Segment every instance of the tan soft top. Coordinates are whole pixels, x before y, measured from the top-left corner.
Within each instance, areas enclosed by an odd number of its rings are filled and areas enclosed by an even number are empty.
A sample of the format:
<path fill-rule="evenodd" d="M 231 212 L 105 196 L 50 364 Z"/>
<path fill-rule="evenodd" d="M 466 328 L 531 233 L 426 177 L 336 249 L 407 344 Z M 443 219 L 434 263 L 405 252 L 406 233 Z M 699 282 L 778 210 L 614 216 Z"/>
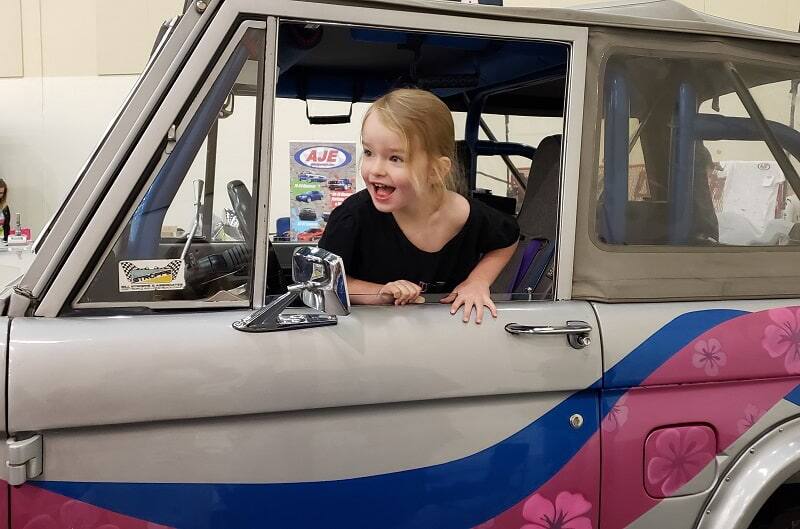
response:
<path fill-rule="evenodd" d="M 737 22 L 713 16 L 693 10 L 674 0 L 620 0 L 583 5 L 570 8 L 535 8 L 507 7 L 467 4 L 444 0 L 352 0 L 352 4 L 357 5 L 389 8 L 395 10 L 406 10 L 447 13 L 492 18 L 523 20 L 534 22 L 606 27 L 614 27 L 733 37 L 800 44 L 800 34 Z"/>

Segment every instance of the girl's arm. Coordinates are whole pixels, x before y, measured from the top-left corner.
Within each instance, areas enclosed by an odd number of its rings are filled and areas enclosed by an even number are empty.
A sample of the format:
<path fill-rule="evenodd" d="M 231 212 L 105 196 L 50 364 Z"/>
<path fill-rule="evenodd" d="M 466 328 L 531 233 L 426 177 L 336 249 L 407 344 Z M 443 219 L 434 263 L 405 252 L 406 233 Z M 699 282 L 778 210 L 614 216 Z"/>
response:
<path fill-rule="evenodd" d="M 383 305 L 388 304 L 403 305 L 409 303 L 424 303 L 424 299 L 420 296 L 422 288 L 408 281 L 401 280 L 388 283 L 385 285 L 361 280 L 348 275 L 347 282 L 350 299 L 352 304 L 371 305 Z"/>
<path fill-rule="evenodd" d="M 464 306 L 464 323 L 469 322 L 473 308 L 476 312 L 476 323 L 481 323 L 483 316 L 483 307 L 488 307 L 493 317 L 497 317 L 496 308 L 490 297 L 489 288 L 512 257 L 519 242 L 515 242 L 510 246 L 491 251 L 485 254 L 464 282 L 458 285 L 451 294 L 441 300 L 442 303 L 452 303 L 451 314 L 455 314 L 462 305 Z"/>

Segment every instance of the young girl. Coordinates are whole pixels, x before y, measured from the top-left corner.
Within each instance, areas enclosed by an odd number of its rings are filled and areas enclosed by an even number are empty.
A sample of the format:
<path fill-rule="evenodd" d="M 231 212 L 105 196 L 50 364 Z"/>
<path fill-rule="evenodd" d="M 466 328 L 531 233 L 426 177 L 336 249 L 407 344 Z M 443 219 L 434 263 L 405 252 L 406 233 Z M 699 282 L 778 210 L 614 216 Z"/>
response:
<path fill-rule="evenodd" d="M 477 323 L 481 323 L 485 306 L 496 317 L 496 309 L 490 298 L 489 287 L 512 256 L 518 241 L 519 229 L 515 220 L 477 201 L 467 199 L 453 191 L 454 154 L 455 146 L 453 121 L 450 111 L 443 102 L 431 93 L 415 89 L 399 89 L 385 95 L 373 103 L 363 120 L 361 133 L 363 146 L 361 173 L 366 189 L 351 196 L 332 212 L 319 246 L 335 253 L 343 259 L 352 303 L 401 305 L 424 302 L 421 293 L 449 293 L 441 302 L 451 304 L 452 315 L 464 306 L 463 322 L 468 322 L 474 309 Z"/>

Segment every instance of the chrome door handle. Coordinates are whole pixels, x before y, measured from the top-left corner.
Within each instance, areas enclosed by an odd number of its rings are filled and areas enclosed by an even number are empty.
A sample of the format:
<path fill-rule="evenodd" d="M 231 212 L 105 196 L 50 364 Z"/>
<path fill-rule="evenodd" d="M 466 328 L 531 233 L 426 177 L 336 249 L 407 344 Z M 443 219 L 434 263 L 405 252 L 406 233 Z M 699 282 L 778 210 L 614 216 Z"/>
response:
<path fill-rule="evenodd" d="M 567 321 L 565 326 L 546 325 L 536 326 L 525 325 L 514 323 L 510 323 L 505 326 L 505 330 L 510 333 L 516 335 L 566 335 L 569 345 L 576 349 L 581 349 L 586 347 L 592 343 L 589 334 L 593 328 L 587 323 L 583 321 Z"/>

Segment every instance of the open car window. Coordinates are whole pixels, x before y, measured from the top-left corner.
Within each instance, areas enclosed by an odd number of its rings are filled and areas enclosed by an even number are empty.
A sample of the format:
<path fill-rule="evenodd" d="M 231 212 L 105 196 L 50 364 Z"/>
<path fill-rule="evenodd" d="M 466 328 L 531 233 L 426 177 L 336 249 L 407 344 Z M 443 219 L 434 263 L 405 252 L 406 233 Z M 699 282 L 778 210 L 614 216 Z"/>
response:
<path fill-rule="evenodd" d="M 279 26 L 278 50 L 279 76 L 276 90 L 275 115 L 280 117 L 273 131 L 272 174 L 269 221 L 271 241 L 286 281 L 292 252 L 297 246 L 315 244 L 324 233 L 332 211 L 347 197 L 363 189 L 359 167 L 361 152 L 360 136 L 361 122 L 370 103 L 393 88 L 416 87 L 430 90 L 446 103 L 453 114 L 456 131 L 456 190 L 517 219 L 524 237 L 519 251 L 492 289 L 496 299 L 545 299 L 552 296 L 552 288 L 538 285 L 552 282 L 557 233 L 559 178 L 570 48 L 565 43 L 466 36 L 284 21 Z M 542 143 L 545 147 L 540 156 L 535 154 Z M 531 191 L 526 193 L 528 181 L 534 182 Z M 330 163 L 329 155 L 342 162 Z M 434 294 L 425 301 L 437 302 Z"/>
<path fill-rule="evenodd" d="M 146 304 L 156 302 L 198 300 L 244 305 L 250 305 L 254 227 L 253 191 L 257 188 L 258 167 L 255 162 L 258 146 L 256 141 L 260 125 L 261 92 L 258 72 L 263 71 L 264 53 L 264 30 L 251 28 L 228 46 L 210 78 L 204 80 L 198 90 L 199 96 L 169 134 L 163 150 L 155 155 L 155 166 L 138 203 L 99 265 L 79 299 L 79 304 Z"/>

